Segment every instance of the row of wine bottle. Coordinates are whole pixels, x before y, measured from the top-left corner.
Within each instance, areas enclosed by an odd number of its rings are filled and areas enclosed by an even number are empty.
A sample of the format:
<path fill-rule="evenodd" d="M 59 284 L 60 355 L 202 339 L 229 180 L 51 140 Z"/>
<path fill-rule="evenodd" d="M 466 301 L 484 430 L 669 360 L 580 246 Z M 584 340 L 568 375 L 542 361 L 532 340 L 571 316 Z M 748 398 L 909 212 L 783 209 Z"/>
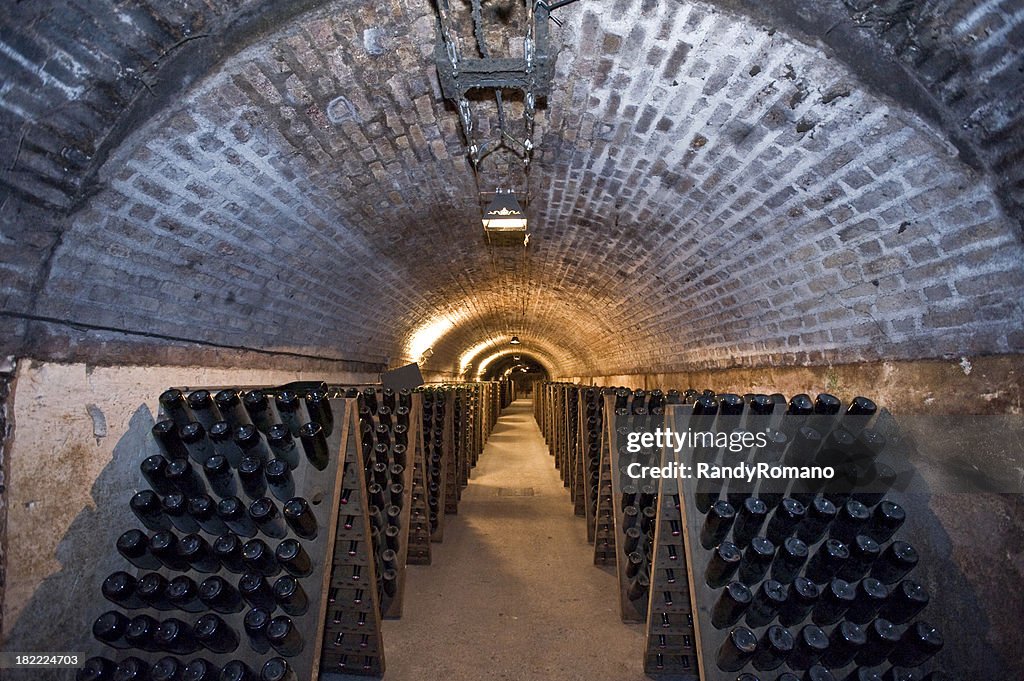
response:
<path fill-rule="evenodd" d="M 298 681 L 296 673 L 287 660 L 276 656 L 267 661 L 256 671 L 242 660 L 232 660 L 220 667 L 204 658 L 196 658 L 186 662 L 175 656 L 166 656 L 151 664 L 137 657 L 131 656 L 117 662 L 100 656 L 88 659 L 77 673 L 76 681 L 182 681 L 186 679 L 190 681 Z"/>
<path fill-rule="evenodd" d="M 794 671 L 806 671 L 818 665 L 825 671 L 842 669 L 852 664 L 868 670 L 888 664 L 896 668 L 915 668 L 926 662 L 943 648 L 943 639 L 937 629 L 925 621 L 918 621 L 901 631 L 900 627 L 879 617 L 865 627 L 845 621 L 833 629 L 830 635 L 817 625 L 808 624 L 795 633 L 780 625 L 769 626 L 759 638 L 750 628 L 740 626 L 731 630 L 717 652 L 716 664 L 719 669 L 729 672 L 739 671 L 749 664 L 759 671 L 776 670 L 784 664 Z"/>

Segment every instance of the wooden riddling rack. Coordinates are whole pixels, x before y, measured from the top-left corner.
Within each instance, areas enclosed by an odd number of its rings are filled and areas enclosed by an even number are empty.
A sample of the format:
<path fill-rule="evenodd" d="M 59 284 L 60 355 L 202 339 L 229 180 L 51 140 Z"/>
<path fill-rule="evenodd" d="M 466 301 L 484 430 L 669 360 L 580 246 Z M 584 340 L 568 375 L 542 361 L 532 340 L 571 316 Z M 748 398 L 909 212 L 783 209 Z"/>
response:
<path fill-rule="evenodd" d="M 303 612 L 286 613 L 302 643 L 299 650 L 278 651 L 248 637 L 242 624 L 249 606 L 216 612 L 238 638 L 238 647 L 223 653 L 203 648 L 179 656 L 183 662 L 200 656 L 219 668 L 231 661 L 241 661 L 257 674 L 269 659 L 282 656 L 298 678 L 334 680 L 350 674 L 380 676 L 386 671 L 380 620 L 401 616 L 407 564 L 429 564 L 431 538 L 429 485 L 431 454 L 439 454 L 441 467 L 452 458 L 453 443 L 461 442 L 463 454 L 476 460 L 501 408 L 501 383 L 455 384 L 433 395 L 449 407 L 463 398 L 461 429 L 454 429 L 454 407 L 439 418 L 440 441 L 425 437 L 424 391 L 390 391 L 377 386 L 330 386 L 314 381 L 275 387 L 171 389 L 183 396 L 171 411 L 165 408 L 160 421 L 172 424 L 143 456 L 159 456 L 165 465 L 176 458 L 190 459 L 199 484 L 215 505 L 220 499 L 202 472 L 202 461 L 216 453 L 231 460 L 230 477 L 246 507 L 253 499 L 243 492 L 236 473 L 241 451 L 232 439 L 215 443 L 208 433 L 211 425 L 224 420 L 230 433 L 242 424 L 258 425 L 255 451 L 268 461 L 279 450 L 268 447 L 267 433 L 272 425 L 285 422 L 296 447 L 298 464 L 291 472 L 293 495 L 307 500 L 317 525 L 316 537 L 302 537 L 278 516 L 272 540 L 261 531 L 240 538 L 265 540 L 272 552 L 280 540 L 296 540 L 309 557 L 311 568 L 297 578 L 308 603 Z M 211 576 L 222 577 L 232 589 L 241 576 L 221 562 L 203 566 L 204 573 L 189 564 L 138 568 L 125 561 L 125 571 L 135 579 L 150 571 L 168 580 L 185 575 L 197 583 Z M 105 601 L 96 611 L 124 611 L 127 618 L 145 615 L 159 622 L 171 617 L 192 625 L 206 610 L 183 612 L 163 603 L 158 608 L 125 600 L 121 606 Z M 131 656 L 150 666 L 169 653 L 165 650 L 106 647 L 97 642 L 95 655 L 117 663 Z M 239 404 L 224 416 L 210 399 L 202 412 L 192 412 L 184 396 L 223 392 L 239 397 Z M 311 422 L 321 424 L 319 450 L 299 438 L 298 425 Z M 183 444 L 180 427 L 195 420 L 205 424 L 198 441 Z M 289 419 L 275 404 L 286 393 L 299 398 L 298 408 Z M 264 411 L 257 414 L 246 408 L 243 396 L 251 392 L 266 397 Z M 218 536 L 204 529 L 193 532 L 213 546 Z M 166 480 L 158 498 L 174 491 Z M 172 527 L 170 531 L 179 540 L 187 533 Z M 269 580 L 288 574 L 279 567 Z M 310 463 L 318 452 L 323 458 L 316 467 Z M 280 515 L 284 500 L 272 499 Z M 141 472 L 139 490 L 149 487 Z M 165 514 L 151 520 L 166 524 Z M 272 616 L 286 615 L 275 606 Z M 147 533 L 151 538 L 160 527 Z"/>
<path fill-rule="evenodd" d="M 744 454 L 774 457 L 786 463 L 811 460 L 817 453 L 805 444 L 816 440 L 802 436 L 799 448 L 792 418 L 783 424 L 783 415 L 799 413 L 801 408 L 781 397 L 718 395 L 712 392 L 643 391 L 548 384 L 542 387 L 535 414 L 556 461 L 566 461 L 565 431 L 561 426 L 568 410 L 565 395 L 574 387 L 580 395 L 581 415 L 596 392 L 604 394 L 595 520 L 595 564 L 608 564 L 600 545 L 603 535 L 608 540 L 618 576 L 620 614 L 624 621 L 644 621 L 646 629 L 644 669 L 649 675 L 706 681 L 773 679 L 786 670 L 802 677 L 806 664 L 791 670 L 786 662 L 769 671 L 765 643 L 768 627 L 781 626 L 768 609 L 748 627 L 760 650 L 757 670 L 749 656 L 740 655 L 741 666 L 726 671 L 718 667 L 719 652 L 734 629 L 750 624 L 745 613 L 735 623 L 712 625 L 712 611 L 725 589 L 711 587 L 704 577 L 715 550 L 734 539 L 731 527 L 708 549 L 699 540 L 709 506 L 716 500 L 740 507 L 750 499 L 765 500 L 768 511 L 758 531 L 765 535 L 786 495 L 826 509 L 832 501 L 840 513 L 861 503 L 870 513 L 878 513 L 883 500 L 910 509 L 920 503 L 893 489 L 883 494 L 877 489 L 817 491 L 763 482 L 750 489 L 730 485 L 718 490 L 698 486 L 693 477 L 644 480 L 638 489 L 623 472 L 630 461 L 663 466 L 672 461 L 687 463 L 724 461 L 724 450 L 684 448 L 680 453 L 649 449 L 630 454 L 623 445 L 627 432 L 664 426 L 680 433 L 688 429 L 737 428 L 736 424 L 764 426 L 766 417 L 775 442 L 769 449 Z M 896 425 L 886 410 L 865 417 L 827 413 L 837 408 L 833 396 L 823 395 L 814 404 L 834 404 L 809 417 L 820 435 L 817 441 L 835 447 L 870 447 L 870 466 L 900 470 L 908 455 L 903 442 L 896 436 Z M 813 609 L 806 617 L 787 619 L 787 632 L 798 640 L 808 626 L 820 627 L 831 646 L 819 662 L 832 663 L 834 679 L 844 679 L 856 669 L 856 661 L 848 662 L 836 650 L 840 627 L 849 633 L 853 627 L 889 626 L 878 622 L 878 614 L 857 616 L 857 622 L 847 622 L 845 613 L 835 621 Z M 895 647 L 907 646 L 905 635 L 912 623 L 923 621 L 920 612 L 901 613 L 892 596 L 896 588 L 923 589 L 911 572 L 884 586 L 891 594 L 880 612 L 894 618 L 895 630 L 905 638 Z M 815 556 L 832 534 L 848 535 L 851 527 L 832 521 L 819 528 L 822 535 L 808 546 L 808 556 Z M 655 511 L 639 537 L 625 530 L 634 523 L 628 506 Z M 771 569 L 760 580 L 751 579 L 757 573 L 745 573 L 746 585 L 759 607 L 770 599 L 757 596 L 774 573 Z M 870 562 L 866 576 L 851 568 L 849 585 L 859 594 L 865 593 L 864 579 L 880 574 Z M 902 529 L 879 543 L 879 554 L 885 556 L 896 541 L 904 541 Z M 730 404 L 730 415 L 740 420 L 727 423 L 718 414 L 719 402 Z M 935 663 L 912 664 L 907 679 L 924 678 L 921 670 Z M 895 674 L 884 655 L 871 669 Z M 580 451 L 589 452 L 589 433 L 579 428 Z M 820 587 L 833 588 L 833 577 L 827 577 Z M 806 562 L 797 575 L 808 576 Z M 765 400 L 771 403 L 770 416 L 765 413 Z M 695 418 L 694 403 L 702 400 Z M 654 394 L 662 404 L 650 404 Z M 752 398 L 761 399 L 755 411 Z"/>

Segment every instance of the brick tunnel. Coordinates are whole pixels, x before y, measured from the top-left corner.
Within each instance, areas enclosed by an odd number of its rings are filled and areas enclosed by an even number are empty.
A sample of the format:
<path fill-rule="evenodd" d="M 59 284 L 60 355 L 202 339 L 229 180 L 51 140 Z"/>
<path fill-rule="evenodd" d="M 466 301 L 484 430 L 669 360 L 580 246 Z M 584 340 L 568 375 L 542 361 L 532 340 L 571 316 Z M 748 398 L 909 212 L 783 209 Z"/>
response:
<path fill-rule="evenodd" d="M 0 640 L 5 651 L 88 649 L 88 622 L 61 634 L 61 605 L 38 606 L 40 594 L 71 594 L 98 545 L 68 553 L 66 538 L 98 529 L 102 515 L 82 516 L 132 486 L 128 434 L 167 386 L 271 386 L 309 378 L 345 386 L 377 383 L 384 371 L 415 362 L 428 384 L 500 379 L 521 366 L 520 398 L 547 379 L 583 385 L 753 393 L 866 395 L 896 415 L 1021 415 L 1024 336 L 1024 5 L 1018 0 L 841 0 L 719 1 L 583 0 L 545 4 L 553 81 L 536 109 L 529 166 L 505 148 L 471 165 L 465 126 L 438 78 L 439 2 L 126 0 L 8 2 L 0 19 L 0 354 L 5 357 L 0 388 Z M 951 564 L 962 573 L 963 610 L 985 614 L 962 628 L 946 622 L 946 640 L 966 639 L 948 678 L 1020 678 L 1024 518 L 1017 479 L 1000 494 L 935 496 L 930 503 Z M 496 54 L 522 54 L 523 3 L 485 1 L 474 34 L 470 3 L 451 3 L 465 52 L 481 37 Z M 509 244 L 490 240 L 480 228 L 483 197 L 499 188 L 513 188 L 526 204 L 530 238 Z M 489 97 L 470 95 L 478 139 L 498 139 L 526 107 L 510 93 L 503 112 Z M 94 609 L 99 584 L 67 600 Z M 573 670 L 582 646 L 551 654 Z M 446 668 L 443 655 L 425 675 L 437 679 Z M 639 679 L 638 663 L 614 673 Z M 573 678 L 552 666 L 545 678 Z"/>

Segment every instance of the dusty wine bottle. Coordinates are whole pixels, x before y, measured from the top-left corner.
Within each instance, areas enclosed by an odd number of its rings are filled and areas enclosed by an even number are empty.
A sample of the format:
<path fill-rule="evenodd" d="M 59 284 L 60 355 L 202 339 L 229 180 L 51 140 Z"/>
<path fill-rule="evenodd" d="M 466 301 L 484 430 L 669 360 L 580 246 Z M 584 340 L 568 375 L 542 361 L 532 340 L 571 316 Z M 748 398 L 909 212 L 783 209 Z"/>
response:
<path fill-rule="evenodd" d="M 125 631 L 125 640 L 134 648 L 151 652 L 155 652 L 162 649 L 156 640 L 156 636 L 160 623 L 154 618 L 145 614 L 139 614 L 130 620 Z"/>
<path fill-rule="evenodd" d="M 187 458 L 177 458 L 169 462 L 165 469 L 165 478 L 180 492 L 189 497 L 197 496 L 206 492 L 205 484 Z"/>
<path fill-rule="evenodd" d="M 242 454 L 241 450 L 235 443 L 233 439 L 234 430 L 227 421 L 218 421 L 211 426 L 207 432 L 215 454 L 222 456 L 227 460 L 231 467 L 236 468 L 238 467 L 242 458 Z"/>
<path fill-rule="evenodd" d="M 732 540 L 739 548 L 745 548 L 754 537 L 758 535 L 767 517 L 768 508 L 763 500 L 753 497 L 747 497 L 740 506 L 732 527 L 733 535 Z"/>
<path fill-rule="evenodd" d="M 711 616 L 712 625 L 716 628 L 721 629 L 734 625 L 743 614 L 752 601 L 753 596 L 748 587 L 741 583 L 733 581 L 729 583 L 723 590 L 712 609 Z"/>
<path fill-rule="evenodd" d="M 753 667 L 759 671 L 768 671 L 776 669 L 782 665 L 792 651 L 795 643 L 794 638 L 790 631 L 784 627 L 777 625 L 772 625 L 767 628 L 761 638 L 756 651 L 751 661 Z"/>
<path fill-rule="evenodd" d="M 264 473 L 267 480 L 268 487 L 272 494 L 280 501 L 284 502 L 294 496 L 294 481 L 292 477 L 288 463 L 280 459 L 275 458 L 268 462 L 264 468 Z"/>
<path fill-rule="evenodd" d="M 309 555 L 297 540 L 289 538 L 279 543 L 275 551 L 275 558 L 285 571 L 296 577 L 306 577 L 312 573 L 312 562 Z"/>
<path fill-rule="evenodd" d="M 796 536 L 808 545 L 816 543 L 820 540 L 829 524 L 836 518 L 837 510 L 834 504 L 824 497 L 817 496 L 806 506 L 807 512 L 806 516 L 796 529 Z"/>
<path fill-rule="evenodd" d="M 135 656 L 130 656 L 120 661 L 113 675 L 113 681 L 148 681 L 150 667 L 149 663 Z"/>
<path fill-rule="evenodd" d="M 240 579 L 238 583 L 238 590 L 243 600 L 253 608 L 262 608 L 270 612 L 276 608 L 276 604 L 271 587 L 264 576 L 257 572 L 246 572 Z"/>
<path fill-rule="evenodd" d="M 93 637 L 98 641 L 113 648 L 124 649 L 132 646 L 125 639 L 125 632 L 130 620 L 120 612 L 111 610 L 104 613 L 95 620 L 92 627 Z"/>
<path fill-rule="evenodd" d="M 257 652 L 261 653 L 265 653 L 270 649 L 270 645 L 267 639 L 267 629 L 271 619 L 270 611 L 260 608 L 255 608 L 248 611 L 243 618 L 243 627 L 246 633 L 250 647 Z"/>
<path fill-rule="evenodd" d="M 214 451 L 212 443 L 208 440 L 205 428 L 198 422 L 191 422 L 179 428 L 179 437 L 186 449 L 188 457 L 200 465 L 204 464 L 209 457 L 213 455 Z"/>
<path fill-rule="evenodd" d="M 184 674 L 184 681 L 218 681 L 220 674 L 220 670 L 218 666 L 204 658 L 196 658 L 186 663 Z"/>
<path fill-rule="evenodd" d="M 182 681 L 185 667 L 185 663 L 178 658 L 173 656 L 164 656 L 153 665 L 150 671 L 150 681 Z"/>
<path fill-rule="evenodd" d="M 235 659 L 226 663 L 222 669 L 220 681 L 256 681 L 255 674 L 250 667 L 240 660 Z"/>
<path fill-rule="evenodd" d="M 917 565 L 919 558 L 917 551 L 909 543 L 901 541 L 894 541 L 882 553 L 879 558 L 873 565 L 871 571 L 871 576 L 886 584 L 893 584 L 900 580 Z"/>
<path fill-rule="evenodd" d="M 778 617 L 780 624 L 787 626 L 794 626 L 800 623 L 809 615 L 821 594 L 821 589 L 811 581 L 803 577 L 797 577 L 791 586 L 787 595 L 786 602 L 780 606 Z"/>
<path fill-rule="evenodd" d="M 163 455 L 169 459 L 184 458 L 188 456 L 188 451 L 181 439 L 178 430 L 178 425 L 172 420 L 166 419 L 156 423 L 152 428 L 151 431 Z"/>
<path fill-rule="evenodd" d="M 188 501 L 187 496 L 176 491 L 162 498 L 162 508 L 165 515 L 173 526 L 179 531 L 185 533 L 190 533 L 197 532 L 201 529 L 198 523 L 188 512 Z"/>
<path fill-rule="evenodd" d="M 877 579 L 867 577 L 856 584 L 856 595 L 845 615 L 846 619 L 853 623 L 863 625 L 868 623 L 878 614 L 880 609 L 885 603 L 889 595 L 889 589 Z"/>
<path fill-rule="evenodd" d="M 705 582 L 712 588 L 719 588 L 727 584 L 738 569 L 742 554 L 738 548 L 730 542 L 724 540 L 715 550 L 706 568 L 705 575 Z"/>
<path fill-rule="evenodd" d="M 203 389 L 190 392 L 186 399 L 187 404 L 193 419 L 201 424 L 207 432 L 213 424 L 222 419 L 214 403 L 211 395 L 209 391 Z"/>
<path fill-rule="evenodd" d="M 317 470 L 325 470 L 329 463 L 329 452 L 325 432 L 321 425 L 311 421 L 300 428 L 300 438 L 306 458 Z"/>
<path fill-rule="evenodd" d="M 244 604 L 237 589 L 220 576 L 214 575 L 203 580 L 199 586 L 199 599 L 211 609 L 219 613 L 233 613 L 241 611 Z"/>
<path fill-rule="evenodd" d="M 874 509 L 867 529 L 865 533 L 872 537 L 876 542 L 881 543 L 888 541 L 903 524 L 906 518 L 906 514 L 903 508 L 894 502 L 883 499 Z"/>
<path fill-rule="evenodd" d="M 213 652 L 224 654 L 232 652 L 238 648 L 239 638 L 237 634 L 227 622 L 215 613 L 207 613 L 197 620 L 194 629 L 196 638 L 202 646 Z"/>
<path fill-rule="evenodd" d="M 784 584 L 771 579 L 763 581 L 755 594 L 752 602 L 745 615 L 745 623 L 752 628 L 758 628 L 766 625 L 773 621 L 777 615 L 780 608 L 785 602 L 787 598 L 787 590 Z"/>
<path fill-rule="evenodd" d="M 743 553 L 738 570 L 738 580 L 744 584 L 749 586 L 754 584 L 763 578 L 772 562 L 775 552 L 775 547 L 770 541 L 763 537 L 754 537 Z"/>
<path fill-rule="evenodd" d="M 251 423 L 262 433 L 267 433 L 271 425 L 278 421 L 272 410 L 268 399 L 263 391 L 258 389 L 254 389 L 243 394 L 242 401 Z"/>
<path fill-rule="evenodd" d="M 867 507 L 856 499 L 850 498 L 839 509 L 836 517 L 829 530 L 830 537 L 849 545 L 858 534 L 862 533 L 866 527 L 871 514 Z"/>
<path fill-rule="evenodd" d="M 225 389 L 218 392 L 214 395 L 214 402 L 223 420 L 227 421 L 231 426 L 232 430 L 241 425 L 251 423 L 250 419 L 237 391 L 232 389 Z"/>
<path fill-rule="evenodd" d="M 157 494 L 150 490 L 143 490 L 132 496 L 129 506 L 139 520 L 149 529 L 155 531 L 167 529 L 171 527 L 170 521 L 163 512 L 161 501 Z"/>
<path fill-rule="evenodd" d="M 172 420 L 176 425 L 180 427 L 193 420 L 192 416 L 181 391 L 176 389 L 168 389 L 159 396 L 160 412 L 164 415 L 166 419 Z"/>
<path fill-rule="evenodd" d="M 200 649 L 200 645 L 196 640 L 191 627 L 185 622 L 176 618 L 169 618 L 161 621 L 154 637 L 155 641 L 163 651 L 180 655 L 185 655 L 193 653 Z"/>
<path fill-rule="evenodd" d="M 239 537 L 233 533 L 229 532 L 218 537 L 214 542 L 213 547 L 213 551 L 223 566 L 228 570 L 237 574 L 242 573 L 246 571 L 243 554 L 243 545 Z"/>
<path fill-rule="evenodd" d="M 135 566 L 142 569 L 158 569 L 162 563 L 148 551 L 149 545 L 149 539 L 144 533 L 134 528 L 122 534 L 116 542 L 116 548 L 121 555 Z"/>
<path fill-rule="evenodd" d="M 281 570 L 272 552 L 264 541 L 260 539 L 251 539 L 243 545 L 242 554 L 244 562 L 247 568 L 258 572 L 268 577 L 275 575 Z"/>
<path fill-rule="evenodd" d="M 829 647 L 822 657 L 821 662 L 826 666 L 832 669 L 840 669 L 850 664 L 857 653 L 867 642 L 867 638 L 863 629 L 856 624 L 848 621 L 843 621 L 834 628 L 831 634 Z"/>
<path fill-rule="evenodd" d="M 248 497 L 254 499 L 262 498 L 266 493 L 267 488 L 264 473 L 263 463 L 258 457 L 252 456 L 247 456 L 242 459 L 238 468 L 238 477 L 243 490 Z"/>
<path fill-rule="evenodd" d="M 293 437 L 298 437 L 300 428 L 302 424 L 308 422 L 310 418 L 297 394 L 293 391 L 282 391 L 276 395 L 275 404 L 282 423 L 286 426 Z"/>
<path fill-rule="evenodd" d="M 249 515 L 263 534 L 278 539 L 285 537 L 287 533 L 285 523 L 273 501 L 267 497 L 262 497 L 249 504 Z"/>
<path fill-rule="evenodd" d="M 776 545 L 781 545 L 788 536 L 793 533 L 797 526 L 806 516 L 806 510 L 803 504 L 791 498 L 784 498 L 776 508 L 772 517 L 767 526 L 765 536 Z"/>
<path fill-rule="evenodd" d="M 272 458 L 272 454 L 268 445 L 261 431 L 254 424 L 244 424 L 235 428 L 233 435 L 234 442 L 242 452 L 243 457 L 250 456 L 256 457 L 263 462 L 267 462 Z"/>
<path fill-rule="evenodd" d="M 213 553 L 212 549 L 206 540 L 198 534 L 190 534 L 183 537 L 179 543 L 179 551 L 181 556 L 194 571 L 205 573 L 213 573 L 220 570 L 220 562 Z"/>
<path fill-rule="evenodd" d="M 284 612 L 293 616 L 303 615 L 308 609 L 308 598 L 298 579 L 291 575 L 284 575 L 276 580 L 273 586 L 274 599 Z"/>
<path fill-rule="evenodd" d="M 772 578 L 783 584 L 789 584 L 794 581 L 807 560 L 809 550 L 806 544 L 797 537 L 788 537 L 783 543 L 778 552 L 772 565 Z"/>
<path fill-rule="evenodd" d="M 307 500 L 301 497 L 293 497 L 284 504 L 283 511 L 284 518 L 290 528 L 301 538 L 311 540 L 316 539 L 318 528 L 317 519 Z"/>
<path fill-rule="evenodd" d="M 310 391 L 305 396 L 305 405 L 311 421 L 319 424 L 324 432 L 325 437 L 330 437 L 333 430 L 333 416 L 329 402 L 325 392 L 318 391 Z"/>
<path fill-rule="evenodd" d="M 757 651 L 757 638 L 754 633 L 745 627 L 740 626 L 733 629 L 722 643 L 717 653 L 716 662 L 719 669 L 729 672 L 739 671 L 747 664 Z"/>
<path fill-rule="evenodd" d="M 728 534 L 733 524 L 736 514 L 733 506 L 726 501 L 720 500 L 712 505 L 705 518 L 700 535 L 701 546 L 709 550 L 720 544 Z"/>
<path fill-rule="evenodd" d="M 930 599 L 929 594 L 925 587 L 916 581 L 907 579 L 900 582 L 892 591 L 891 595 L 879 611 L 880 616 L 896 624 L 902 624 L 908 622 L 926 607 Z"/>
<path fill-rule="evenodd" d="M 203 466 L 203 472 L 210 490 L 220 498 L 233 497 L 237 492 L 237 486 L 234 474 L 225 456 L 216 454 L 207 459 Z"/>
<path fill-rule="evenodd" d="M 117 663 L 107 658 L 100 656 L 95 656 L 87 659 L 82 666 L 77 672 L 75 677 L 76 681 L 113 681 L 113 675 L 117 668 Z"/>
<path fill-rule="evenodd" d="M 795 637 L 795 642 L 793 650 L 788 658 L 787 663 L 792 670 L 806 670 L 814 665 L 828 648 L 829 640 L 825 632 L 819 627 L 809 623 L 801 629 Z"/>
<path fill-rule="evenodd" d="M 836 574 L 841 578 L 849 582 L 853 582 L 863 578 L 880 554 L 880 546 L 870 537 L 862 534 L 856 536 L 849 546 L 850 554 L 849 558 Z"/>
<path fill-rule="evenodd" d="M 849 550 L 846 545 L 839 541 L 831 538 L 821 544 L 816 553 L 809 559 L 805 572 L 805 576 L 820 585 L 828 583 L 843 566 L 849 557 Z"/>
<path fill-rule="evenodd" d="M 838 622 L 856 598 L 856 590 L 854 586 L 841 579 L 833 579 L 823 591 L 822 595 L 818 600 L 812 612 L 812 622 L 820 626 L 826 626 Z"/>
<path fill-rule="evenodd" d="M 206 606 L 198 598 L 198 586 L 195 581 L 186 575 L 179 575 L 170 581 L 167 587 L 166 594 L 168 602 L 176 609 L 188 612 L 199 612 L 205 610 Z"/>
<path fill-rule="evenodd" d="M 147 606 L 136 593 L 137 581 L 131 574 L 121 571 L 108 575 L 101 586 L 103 596 L 113 603 L 127 609 L 137 609 Z"/>
<path fill-rule="evenodd" d="M 297 677 L 295 671 L 287 661 L 279 657 L 275 657 L 266 662 L 263 666 L 260 673 L 259 681 L 297 681 Z M 301 650 L 301 639 L 298 644 Z M 285 656 L 285 652 L 277 651 Z"/>
<path fill-rule="evenodd" d="M 266 636 L 271 646 L 282 656 L 291 657 L 298 655 L 303 647 L 302 637 L 290 617 L 281 615 L 272 619 L 266 628 Z"/>
<path fill-rule="evenodd" d="M 858 665 L 870 667 L 882 664 L 887 658 L 889 654 L 900 640 L 900 632 L 896 626 L 883 618 L 876 618 L 865 629 L 867 640 L 866 644 L 855 654 L 855 660 Z"/>
<path fill-rule="evenodd" d="M 294 470 L 298 467 L 299 461 L 299 454 L 298 447 L 288 427 L 284 424 L 273 424 L 268 431 L 267 438 L 268 444 L 276 460 L 277 459 L 286 462 L 290 470 Z"/>
<path fill-rule="evenodd" d="M 213 502 L 212 498 L 205 494 L 201 494 L 188 499 L 188 512 L 199 524 L 202 529 L 213 536 L 218 536 L 229 531 L 228 527 L 224 523 L 217 514 L 217 505 Z"/>
<path fill-rule="evenodd" d="M 941 633 L 932 625 L 924 621 L 918 621 L 907 628 L 897 645 L 888 656 L 889 661 L 895 666 L 908 667 L 915 667 L 924 663 L 942 650 L 944 643 Z"/>

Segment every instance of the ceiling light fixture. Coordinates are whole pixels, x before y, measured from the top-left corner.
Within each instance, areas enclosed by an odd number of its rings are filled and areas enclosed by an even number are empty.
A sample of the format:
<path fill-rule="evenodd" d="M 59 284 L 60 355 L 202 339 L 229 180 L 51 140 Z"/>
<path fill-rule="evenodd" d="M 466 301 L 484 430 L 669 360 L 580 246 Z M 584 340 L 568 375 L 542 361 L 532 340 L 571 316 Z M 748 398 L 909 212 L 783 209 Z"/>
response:
<path fill-rule="evenodd" d="M 503 191 L 498 189 L 484 213 L 482 221 L 485 231 L 492 232 L 525 232 L 527 228 L 527 217 L 516 196 L 511 190 Z"/>
<path fill-rule="evenodd" d="M 521 344 L 521 342 L 518 337 L 517 335 L 513 335 L 510 341 L 509 341 L 511 345 L 517 345 Z"/>

